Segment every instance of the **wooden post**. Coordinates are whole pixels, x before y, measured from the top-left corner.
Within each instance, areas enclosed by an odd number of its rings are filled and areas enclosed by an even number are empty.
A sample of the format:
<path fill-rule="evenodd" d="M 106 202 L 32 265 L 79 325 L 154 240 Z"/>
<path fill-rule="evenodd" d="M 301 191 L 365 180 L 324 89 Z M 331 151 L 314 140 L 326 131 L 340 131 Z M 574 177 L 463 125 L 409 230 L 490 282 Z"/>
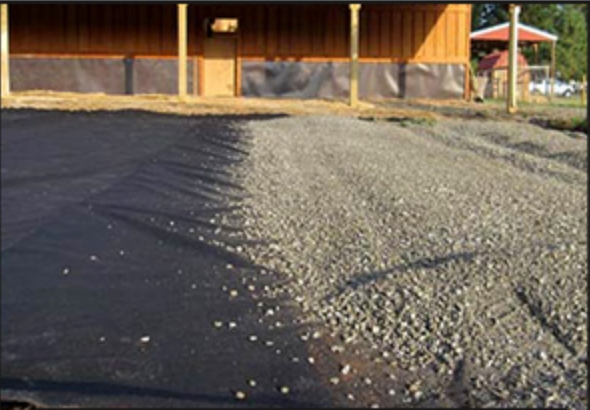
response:
<path fill-rule="evenodd" d="M 0 44 L 1 52 L 1 98 L 7 97 L 10 93 L 9 59 L 9 44 L 8 21 L 8 4 L 0 4 L 1 20 L 0 24 L 1 28 L 1 40 Z"/>
<path fill-rule="evenodd" d="M 180 99 L 185 99 L 187 95 L 187 4 L 178 4 L 178 91 Z"/>
<path fill-rule="evenodd" d="M 483 97 L 484 97 L 483 93 L 480 94 L 479 86 L 477 77 L 475 73 L 471 64 L 468 64 L 468 70 L 470 81 L 470 87 L 472 91 L 472 94 L 474 91 L 475 95 L 475 96 L 471 95 L 471 99 L 477 102 L 483 102 Z"/>
<path fill-rule="evenodd" d="M 517 84 L 518 62 L 518 17 L 520 10 L 520 5 L 510 4 L 509 8 L 510 16 L 509 52 L 508 83 L 507 108 L 508 113 L 514 113 L 517 109 Z"/>
<path fill-rule="evenodd" d="M 198 69 L 199 61 L 197 56 L 194 56 L 192 62 L 192 68 L 193 66 L 192 75 L 192 83 L 193 81 L 192 93 L 194 96 L 198 95 L 199 91 L 199 86 Z"/>
<path fill-rule="evenodd" d="M 544 87 L 544 94 L 548 102 L 551 102 L 551 96 L 549 92 L 549 90 L 550 68 L 545 66 L 544 71 L 544 83 L 543 81 Z"/>
<path fill-rule="evenodd" d="M 586 91 L 587 84 L 586 77 L 587 76 L 583 75 L 582 80 L 580 93 L 582 106 L 586 106 L 587 104 L 586 97 L 587 99 L 587 89 Z"/>
<path fill-rule="evenodd" d="M 551 62 L 550 71 L 551 69 L 550 78 L 550 96 L 553 97 L 554 93 L 554 86 L 556 74 L 556 41 L 552 41 L 551 56 Z"/>
<path fill-rule="evenodd" d="M 358 106 L 358 83 L 359 67 L 358 63 L 359 53 L 359 11 L 362 5 L 358 4 L 349 4 L 350 12 L 351 22 L 350 31 L 351 29 L 350 45 L 350 106 L 354 107 Z"/>

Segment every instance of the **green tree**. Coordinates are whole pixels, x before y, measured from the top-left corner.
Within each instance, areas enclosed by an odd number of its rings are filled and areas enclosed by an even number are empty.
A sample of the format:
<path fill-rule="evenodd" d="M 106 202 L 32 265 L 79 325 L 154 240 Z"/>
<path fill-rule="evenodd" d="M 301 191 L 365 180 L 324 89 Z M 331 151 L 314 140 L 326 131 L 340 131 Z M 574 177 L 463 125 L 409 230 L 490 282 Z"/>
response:
<path fill-rule="evenodd" d="M 476 3 L 472 5 L 472 30 L 476 30 L 489 27 L 503 22 L 508 21 L 508 12 L 505 4 L 491 3 Z"/>
<path fill-rule="evenodd" d="M 572 79 L 580 80 L 582 76 L 587 74 L 587 22 L 586 15 L 581 12 L 580 9 L 573 4 L 564 4 L 555 22 L 555 27 L 559 36 L 556 53 L 557 57 L 556 64 L 556 70 L 560 73 L 561 77 L 567 80 Z"/>
<path fill-rule="evenodd" d="M 556 3 L 532 4 L 523 4 L 520 17 L 520 22 L 559 36 L 554 23 L 559 16 L 560 10 Z M 549 65 L 551 60 L 551 50 L 552 44 L 548 42 L 539 43 L 539 61 L 535 61 L 534 51 L 532 47 L 525 47 L 522 51 L 528 62 L 532 64 L 536 64 Z"/>

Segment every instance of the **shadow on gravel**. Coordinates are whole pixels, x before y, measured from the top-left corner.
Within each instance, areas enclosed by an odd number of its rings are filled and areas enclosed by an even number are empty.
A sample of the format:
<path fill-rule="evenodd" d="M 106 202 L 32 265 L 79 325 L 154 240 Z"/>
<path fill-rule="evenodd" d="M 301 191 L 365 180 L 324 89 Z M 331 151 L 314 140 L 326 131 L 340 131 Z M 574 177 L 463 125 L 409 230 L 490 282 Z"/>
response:
<path fill-rule="evenodd" d="M 569 340 L 565 337 L 557 326 L 551 324 L 543 311 L 540 301 L 536 301 L 525 292 L 524 288 L 515 288 L 514 291 L 516 298 L 522 305 L 533 319 L 538 322 L 540 326 L 551 334 L 559 344 L 563 346 L 573 357 L 577 356 L 576 350 Z"/>
<path fill-rule="evenodd" d="M 544 147 L 540 145 L 525 141 L 517 143 L 503 145 L 507 148 L 515 150 L 539 157 L 553 160 L 583 171 L 587 171 L 587 155 L 583 152 L 571 151 L 552 153 Z"/>
<path fill-rule="evenodd" d="M 588 164 L 587 155 L 581 152 L 577 152 L 561 152 L 547 155 L 548 158 L 555 160 L 559 162 L 567 164 L 582 171 L 587 172 L 588 170 Z"/>
<path fill-rule="evenodd" d="M 492 112 L 484 110 L 476 106 L 474 108 L 439 105 L 431 105 L 413 101 L 395 100 L 389 100 L 387 101 L 373 101 L 376 105 L 389 108 L 414 109 L 430 113 L 435 113 L 442 116 L 452 118 L 460 118 L 470 120 L 491 120 L 496 119 L 499 117 L 505 118 L 509 117 L 507 114 Z"/>
<path fill-rule="evenodd" d="M 434 269 L 447 264 L 457 262 L 461 262 L 472 263 L 477 256 L 503 255 L 514 255 L 525 250 L 521 248 L 510 250 L 506 248 L 497 248 L 492 251 L 486 250 L 467 252 L 459 252 L 431 258 L 423 258 L 409 263 L 397 265 L 385 270 L 356 275 L 335 288 L 337 289 L 325 297 L 325 300 L 329 300 L 339 295 L 349 289 L 356 290 L 361 287 L 372 284 L 393 275 L 400 274 L 405 274 L 418 269 Z M 586 242 L 578 242 L 574 241 L 561 243 L 551 242 L 533 242 L 528 245 L 531 249 L 546 249 L 550 251 L 557 249 L 559 246 L 575 244 L 583 244 Z M 517 294 L 521 302 L 530 307 L 524 294 Z"/>
<path fill-rule="evenodd" d="M 546 157 L 548 152 L 546 148 L 540 145 L 526 141 L 512 144 L 507 144 L 506 147 L 527 153 L 538 156 Z"/>
<path fill-rule="evenodd" d="M 534 156 L 553 160 L 577 169 L 583 171 L 587 172 L 587 155 L 585 151 L 577 151 L 551 152 L 544 146 L 527 141 L 512 143 L 510 141 L 510 137 L 502 134 L 488 132 L 480 134 L 485 138 L 496 144 L 508 149 L 529 154 Z"/>
<path fill-rule="evenodd" d="M 462 252 L 450 254 L 445 256 L 430 258 L 423 258 L 407 264 L 398 265 L 386 270 L 355 276 L 337 287 L 335 291 L 325 297 L 325 300 L 329 300 L 349 289 L 355 290 L 360 287 L 374 283 L 384 279 L 391 275 L 408 273 L 418 269 L 434 269 L 440 266 L 453 262 L 466 262 L 470 263 L 480 253 L 474 252 Z"/>

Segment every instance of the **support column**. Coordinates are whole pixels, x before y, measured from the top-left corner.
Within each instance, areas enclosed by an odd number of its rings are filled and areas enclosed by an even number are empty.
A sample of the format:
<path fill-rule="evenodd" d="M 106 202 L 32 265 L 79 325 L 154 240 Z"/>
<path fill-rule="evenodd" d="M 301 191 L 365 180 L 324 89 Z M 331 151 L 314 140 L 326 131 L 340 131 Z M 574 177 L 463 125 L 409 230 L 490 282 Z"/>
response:
<path fill-rule="evenodd" d="M 582 80 L 580 92 L 581 104 L 582 106 L 586 106 L 587 104 L 587 84 L 586 77 L 587 76 L 583 75 Z"/>
<path fill-rule="evenodd" d="M 9 59 L 9 39 L 8 16 L 8 4 L 1 4 L 0 7 L 1 19 L 0 23 L 1 37 L 0 45 L 1 53 L 1 93 L 1 98 L 7 97 L 10 93 Z"/>
<path fill-rule="evenodd" d="M 349 4 L 351 21 L 350 32 L 351 32 L 350 43 L 350 106 L 355 108 L 358 104 L 358 81 L 359 67 L 358 63 L 359 53 L 359 13 L 361 6 L 360 4 Z"/>
<path fill-rule="evenodd" d="M 178 94 L 181 99 L 185 99 L 187 95 L 187 4 L 178 4 Z"/>
<path fill-rule="evenodd" d="M 510 4 L 509 9 L 510 17 L 509 52 L 508 85 L 507 108 L 508 113 L 514 113 L 517 109 L 517 85 L 518 63 L 518 20 L 520 9 L 520 5 Z"/>
<path fill-rule="evenodd" d="M 554 93 L 554 86 L 556 74 L 556 41 L 552 41 L 551 56 L 550 77 L 550 97 L 553 97 Z"/>

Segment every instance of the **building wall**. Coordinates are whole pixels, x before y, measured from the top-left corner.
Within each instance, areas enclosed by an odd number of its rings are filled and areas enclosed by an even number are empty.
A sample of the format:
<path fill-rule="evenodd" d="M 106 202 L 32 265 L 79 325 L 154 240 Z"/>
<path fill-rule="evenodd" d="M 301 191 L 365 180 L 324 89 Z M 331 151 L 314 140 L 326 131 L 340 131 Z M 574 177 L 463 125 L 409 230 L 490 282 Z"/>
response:
<path fill-rule="evenodd" d="M 360 56 L 367 58 L 390 58 L 394 61 L 401 62 L 462 63 L 469 61 L 469 36 L 471 21 L 471 4 L 442 4 L 392 5 L 382 4 L 380 5 L 363 5 L 361 11 Z"/>
<path fill-rule="evenodd" d="M 177 20 L 175 4 L 67 4 L 10 4 L 10 37 L 12 54 L 127 55 L 175 57 L 177 50 Z M 189 5 L 189 55 L 199 55 L 202 51 L 201 41 L 204 35 L 203 19 L 207 17 L 238 17 L 240 24 L 240 50 L 242 57 L 250 59 L 317 59 L 347 59 L 349 54 L 349 10 L 347 4 L 317 5 L 298 5 L 280 4 L 260 5 Z M 383 59 L 408 62 L 462 63 L 468 61 L 469 51 L 470 4 L 421 4 L 415 5 L 393 4 L 362 5 L 360 28 L 360 58 L 366 60 Z"/>
<path fill-rule="evenodd" d="M 18 90 L 44 87 L 35 78 L 47 78 L 55 76 L 50 89 L 81 91 L 100 89 L 103 81 L 96 76 L 117 76 L 116 81 L 108 81 L 104 92 L 114 93 L 135 92 L 172 93 L 177 89 L 174 62 L 177 56 L 177 6 L 172 4 L 22 4 L 10 4 L 10 49 L 14 76 L 13 89 Z M 304 96 L 317 97 L 327 90 L 334 90 L 331 96 L 337 99 L 348 92 L 347 80 L 350 40 L 350 12 L 347 4 L 274 4 L 260 5 L 190 4 L 188 8 L 188 51 L 191 68 L 189 89 L 197 93 L 200 83 L 199 58 L 203 55 L 204 18 L 235 18 L 239 19 L 238 74 L 242 95 Z M 360 13 L 360 51 L 361 71 L 383 77 L 383 84 L 375 83 L 374 75 L 363 75 L 360 80 L 361 95 L 371 97 L 373 92 L 364 90 L 380 90 L 380 95 L 461 98 L 466 87 L 466 75 L 469 62 L 469 33 L 472 7 L 468 4 L 364 4 Z M 56 83 L 65 71 L 78 78 L 78 82 Z M 428 82 L 439 86 L 422 90 L 420 84 Z M 278 79 L 276 85 L 269 88 L 266 83 L 273 78 Z M 125 65 L 129 57 L 134 59 L 130 69 Z M 29 60 L 44 59 L 44 66 Z M 95 62 L 80 62 L 90 59 Z"/>
<path fill-rule="evenodd" d="M 9 7 L 10 50 L 12 54 L 87 55 L 113 56 L 131 54 L 153 56 L 174 56 L 177 48 L 176 25 L 176 5 L 114 4 L 14 4 Z"/>

